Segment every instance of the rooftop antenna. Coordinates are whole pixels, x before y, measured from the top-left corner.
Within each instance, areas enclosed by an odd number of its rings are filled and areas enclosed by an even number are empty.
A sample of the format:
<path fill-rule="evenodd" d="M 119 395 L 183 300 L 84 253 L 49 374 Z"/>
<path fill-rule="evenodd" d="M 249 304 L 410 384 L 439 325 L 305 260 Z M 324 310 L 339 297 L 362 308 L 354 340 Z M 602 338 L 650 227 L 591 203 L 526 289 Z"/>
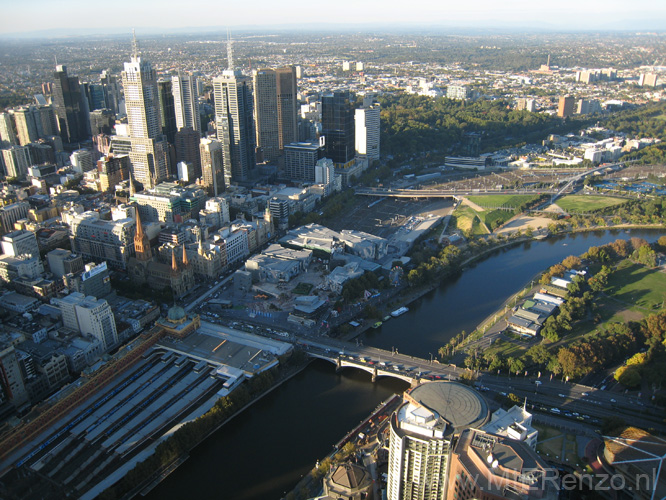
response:
<path fill-rule="evenodd" d="M 139 51 L 135 33 L 135 29 L 133 27 L 132 32 L 133 39 L 132 42 L 132 54 L 134 58 L 138 58 Z"/>
<path fill-rule="evenodd" d="M 228 37 L 227 44 L 228 70 L 233 70 L 234 69 L 233 56 L 233 51 L 232 42 L 230 34 L 230 32 L 228 29 L 227 33 Z"/>

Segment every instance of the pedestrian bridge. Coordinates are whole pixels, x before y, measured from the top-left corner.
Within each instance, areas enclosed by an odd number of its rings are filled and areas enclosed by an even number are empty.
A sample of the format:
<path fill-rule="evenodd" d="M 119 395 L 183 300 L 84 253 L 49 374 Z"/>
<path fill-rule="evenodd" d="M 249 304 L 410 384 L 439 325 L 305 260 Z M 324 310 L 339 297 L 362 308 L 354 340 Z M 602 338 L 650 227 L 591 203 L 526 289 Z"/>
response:
<path fill-rule="evenodd" d="M 408 374 L 403 370 L 394 368 L 395 365 L 385 366 L 381 366 L 377 363 L 371 365 L 364 361 L 360 360 L 352 360 L 338 356 L 333 356 L 315 352 L 308 352 L 308 356 L 321 359 L 331 362 L 336 365 L 336 372 L 348 367 L 359 369 L 367 372 L 372 375 L 372 381 L 374 382 L 381 377 L 389 377 L 401 379 L 413 385 L 420 383 L 420 378 L 415 375 Z"/>

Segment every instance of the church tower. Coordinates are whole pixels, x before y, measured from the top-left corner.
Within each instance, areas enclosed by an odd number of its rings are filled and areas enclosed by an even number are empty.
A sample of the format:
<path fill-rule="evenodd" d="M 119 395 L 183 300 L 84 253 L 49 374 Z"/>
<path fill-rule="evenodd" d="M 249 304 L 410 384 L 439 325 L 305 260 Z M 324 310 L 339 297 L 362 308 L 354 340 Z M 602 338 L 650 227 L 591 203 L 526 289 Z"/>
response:
<path fill-rule="evenodd" d="M 152 256 L 150 244 L 148 236 L 144 233 L 139 213 L 138 206 L 136 212 L 136 229 L 134 243 L 137 261 L 146 262 L 151 260 Z"/>

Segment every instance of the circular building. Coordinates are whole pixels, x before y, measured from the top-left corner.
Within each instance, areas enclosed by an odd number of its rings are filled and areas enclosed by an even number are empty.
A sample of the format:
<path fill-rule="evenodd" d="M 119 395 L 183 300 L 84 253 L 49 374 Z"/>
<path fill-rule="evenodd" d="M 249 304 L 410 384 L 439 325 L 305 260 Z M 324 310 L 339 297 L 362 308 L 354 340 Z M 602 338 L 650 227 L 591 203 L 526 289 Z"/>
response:
<path fill-rule="evenodd" d="M 446 493 L 448 471 L 453 439 L 469 427 L 479 428 L 489 420 L 489 410 L 485 399 L 472 388 L 456 382 L 438 381 L 419 385 L 404 394 L 403 403 L 391 417 L 390 424 L 388 495 L 389 500 L 396 500 L 406 498 L 442 498 Z"/>

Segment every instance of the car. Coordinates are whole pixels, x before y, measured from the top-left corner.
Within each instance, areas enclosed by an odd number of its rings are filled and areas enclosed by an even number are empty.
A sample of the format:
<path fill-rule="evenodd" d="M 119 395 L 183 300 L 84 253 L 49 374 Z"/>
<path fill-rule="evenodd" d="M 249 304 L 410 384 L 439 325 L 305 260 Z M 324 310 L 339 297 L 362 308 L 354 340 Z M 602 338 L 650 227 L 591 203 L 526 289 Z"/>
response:
<path fill-rule="evenodd" d="M 585 392 L 583 392 L 582 391 L 581 396 L 589 396 L 589 393 Z"/>
<path fill-rule="evenodd" d="M 566 398 L 567 396 L 563 394 L 559 393 L 561 394 L 558 394 L 559 397 Z"/>
<path fill-rule="evenodd" d="M 612 403 L 616 403 L 617 401 L 614 399 L 610 399 L 611 404 Z"/>
<path fill-rule="evenodd" d="M 507 396 L 507 393 L 505 392 L 500 392 L 500 395 L 505 396 Z"/>

